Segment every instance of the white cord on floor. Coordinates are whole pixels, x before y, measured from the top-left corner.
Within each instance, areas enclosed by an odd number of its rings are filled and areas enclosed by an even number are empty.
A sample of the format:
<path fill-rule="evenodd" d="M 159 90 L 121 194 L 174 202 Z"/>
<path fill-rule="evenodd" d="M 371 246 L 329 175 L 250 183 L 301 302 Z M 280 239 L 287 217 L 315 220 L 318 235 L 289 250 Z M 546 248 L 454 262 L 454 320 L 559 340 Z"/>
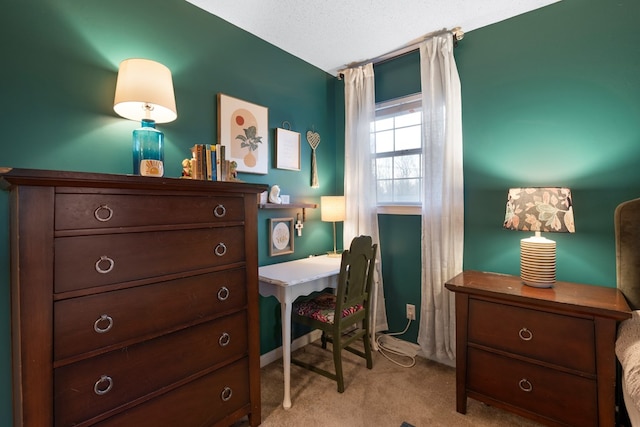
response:
<path fill-rule="evenodd" d="M 381 338 L 385 336 L 394 336 L 401 335 L 406 333 L 411 323 L 411 319 L 408 319 L 408 322 L 406 326 L 403 331 L 394 333 L 381 334 L 376 337 L 376 342 L 378 346 L 379 351 L 382 355 L 393 363 L 402 367 L 409 368 L 414 366 L 416 362 L 415 356 L 411 356 L 400 351 L 387 347 L 382 343 Z M 411 359 L 411 364 L 404 364 L 391 358 L 388 354 L 391 354 Z"/>

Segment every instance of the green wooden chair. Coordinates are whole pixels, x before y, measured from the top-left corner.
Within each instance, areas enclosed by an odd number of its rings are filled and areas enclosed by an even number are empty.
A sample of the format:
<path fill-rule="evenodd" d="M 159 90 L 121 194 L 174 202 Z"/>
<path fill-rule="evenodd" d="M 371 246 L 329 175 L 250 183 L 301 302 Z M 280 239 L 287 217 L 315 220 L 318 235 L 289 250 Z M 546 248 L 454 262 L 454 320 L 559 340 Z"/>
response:
<path fill-rule="evenodd" d="M 369 317 L 371 302 L 370 295 L 373 281 L 377 244 L 372 244 L 371 236 L 360 236 L 353 239 L 349 250 L 343 251 L 336 293 L 323 293 L 310 299 L 295 302 L 292 309 L 292 318 L 294 322 L 300 323 L 322 331 L 322 347 L 326 349 L 326 342 L 332 342 L 335 373 L 333 373 L 297 359 L 292 359 L 292 363 L 337 381 L 338 392 L 344 392 L 344 383 L 342 365 L 342 350 L 346 350 L 365 359 L 367 368 L 372 370 L 371 333 Z M 355 341 L 363 339 L 364 352 L 351 346 Z"/>

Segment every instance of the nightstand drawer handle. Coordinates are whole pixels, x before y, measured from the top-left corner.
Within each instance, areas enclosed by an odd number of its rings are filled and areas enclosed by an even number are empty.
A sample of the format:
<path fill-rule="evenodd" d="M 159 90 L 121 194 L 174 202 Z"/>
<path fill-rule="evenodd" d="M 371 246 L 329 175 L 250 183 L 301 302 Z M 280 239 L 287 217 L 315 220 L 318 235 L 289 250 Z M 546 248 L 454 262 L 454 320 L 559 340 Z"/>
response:
<path fill-rule="evenodd" d="M 230 400 L 232 396 L 232 389 L 229 387 L 225 387 L 221 393 L 221 399 L 226 402 Z"/>
<path fill-rule="evenodd" d="M 102 334 L 107 332 L 111 329 L 113 325 L 113 321 L 112 317 L 111 317 L 106 314 L 102 314 L 101 317 L 94 322 L 94 328 L 95 332 Z M 101 324 L 104 320 L 108 323 L 107 324 L 104 328 L 100 327 L 100 322 Z"/>
<path fill-rule="evenodd" d="M 113 386 L 113 382 L 112 378 L 106 375 L 102 375 L 98 381 L 94 385 L 94 393 L 100 396 L 107 394 L 111 390 Z"/>
<path fill-rule="evenodd" d="M 227 251 L 227 248 L 225 244 L 221 242 L 216 246 L 216 247 L 214 250 L 215 255 L 221 257 L 225 255 Z"/>
<path fill-rule="evenodd" d="M 217 297 L 219 301 L 223 301 L 227 300 L 230 294 L 230 293 L 229 289 L 225 286 L 223 286 L 218 290 L 217 295 Z"/>
<path fill-rule="evenodd" d="M 110 258 L 107 256 L 101 256 L 99 260 L 95 262 L 95 268 L 98 273 L 102 274 L 106 274 L 112 271 L 114 266 L 114 260 Z M 108 267 L 105 269 L 100 265 L 104 262 L 108 263 Z"/>
<path fill-rule="evenodd" d="M 518 333 L 520 338 L 525 341 L 530 341 L 533 337 L 533 335 L 531 331 L 526 328 L 522 328 Z"/>
<path fill-rule="evenodd" d="M 522 378 L 519 382 L 519 387 L 522 391 L 527 392 L 531 392 L 533 387 L 532 386 L 531 382 L 529 380 Z"/>
<path fill-rule="evenodd" d="M 102 205 L 97 208 L 96 208 L 94 212 L 94 216 L 98 221 L 102 222 L 106 222 L 110 220 L 112 218 L 113 214 L 113 210 L 109 207 L 106 205 Z M 106 215 L 104 215 L 104 212 L 106 212 Z"/>
<path fill-rule="evenodd" d="M 230 336 L 228 333 L 224 332 L 223 332 L 218 341 L 220 346 L 223 347 L 227 346 L 230 342 Z"/>
<path fill-rule="evenodd" d="M 216 206 L 213 211 L 214 214 L 217 218 L 221 218 L 225 216 L 226 214 L 226 208 L 224 207 L 225 206 L 220 204 Z"/>

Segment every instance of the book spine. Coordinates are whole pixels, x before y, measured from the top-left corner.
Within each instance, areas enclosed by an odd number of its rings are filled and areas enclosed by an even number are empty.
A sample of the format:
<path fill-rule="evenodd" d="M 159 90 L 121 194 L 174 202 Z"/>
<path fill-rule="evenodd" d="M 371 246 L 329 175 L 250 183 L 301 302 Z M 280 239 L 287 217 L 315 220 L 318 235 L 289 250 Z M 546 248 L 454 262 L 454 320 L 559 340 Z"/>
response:
<path fill-rule="evenodd" d="M 206 175 L 205 179 L 209 181 L 213 180 L 212 179 L 212 171 L 213 169 L 212 164 L 211 149 L 211 145 L 209 144 L 205 144 L 204 146 L 204 150 L 206 166 Z"/>
<path fill-rule="evenodd" d="M 210 145 L 211 159 L 211 165 L 212 169 L 211 174 L 211 179 L 215 181 L 216 180 L 218 180 L 217 171 L 218 168 L 217 163 L 218 162 L 217 158 L 217 154 L 216 145 Z"/>
<path fill-rule="evenodd" d="M 206 180 L 207 178 L 207 171 L 206 173 L 207 167 L 206 160 L 205 145 L 203 144 L 198 144 L 199 148 L 200 155 L 201 173 L 200 179 L 202 180 Z"/>
<path fill-rule="evenodd" d="M 218 170 L 217 169 L 218 176 L 218 180 L 221 181 L 226 181 L 225 176 L 223 172 L 223 170 L 226 154 L 226 147 L 220 144 L 216 145 L 217 156 Z"/>

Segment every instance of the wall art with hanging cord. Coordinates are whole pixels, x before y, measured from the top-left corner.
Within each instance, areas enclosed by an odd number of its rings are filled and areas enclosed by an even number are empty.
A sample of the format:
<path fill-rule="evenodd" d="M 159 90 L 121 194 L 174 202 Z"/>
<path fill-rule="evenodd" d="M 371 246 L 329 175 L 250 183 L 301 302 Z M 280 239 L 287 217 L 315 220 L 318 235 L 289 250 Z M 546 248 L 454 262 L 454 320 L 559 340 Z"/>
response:
<path fill-rule="evenodd" d="M 279 169 L 283 169 L 299 171 L 301 169 L 300 160 L 300 133 L 292 131 L 290 123 L 288 121 L 284 121 L 281 128 L 276 128 L 276 152 L 275 167 Z"/>

